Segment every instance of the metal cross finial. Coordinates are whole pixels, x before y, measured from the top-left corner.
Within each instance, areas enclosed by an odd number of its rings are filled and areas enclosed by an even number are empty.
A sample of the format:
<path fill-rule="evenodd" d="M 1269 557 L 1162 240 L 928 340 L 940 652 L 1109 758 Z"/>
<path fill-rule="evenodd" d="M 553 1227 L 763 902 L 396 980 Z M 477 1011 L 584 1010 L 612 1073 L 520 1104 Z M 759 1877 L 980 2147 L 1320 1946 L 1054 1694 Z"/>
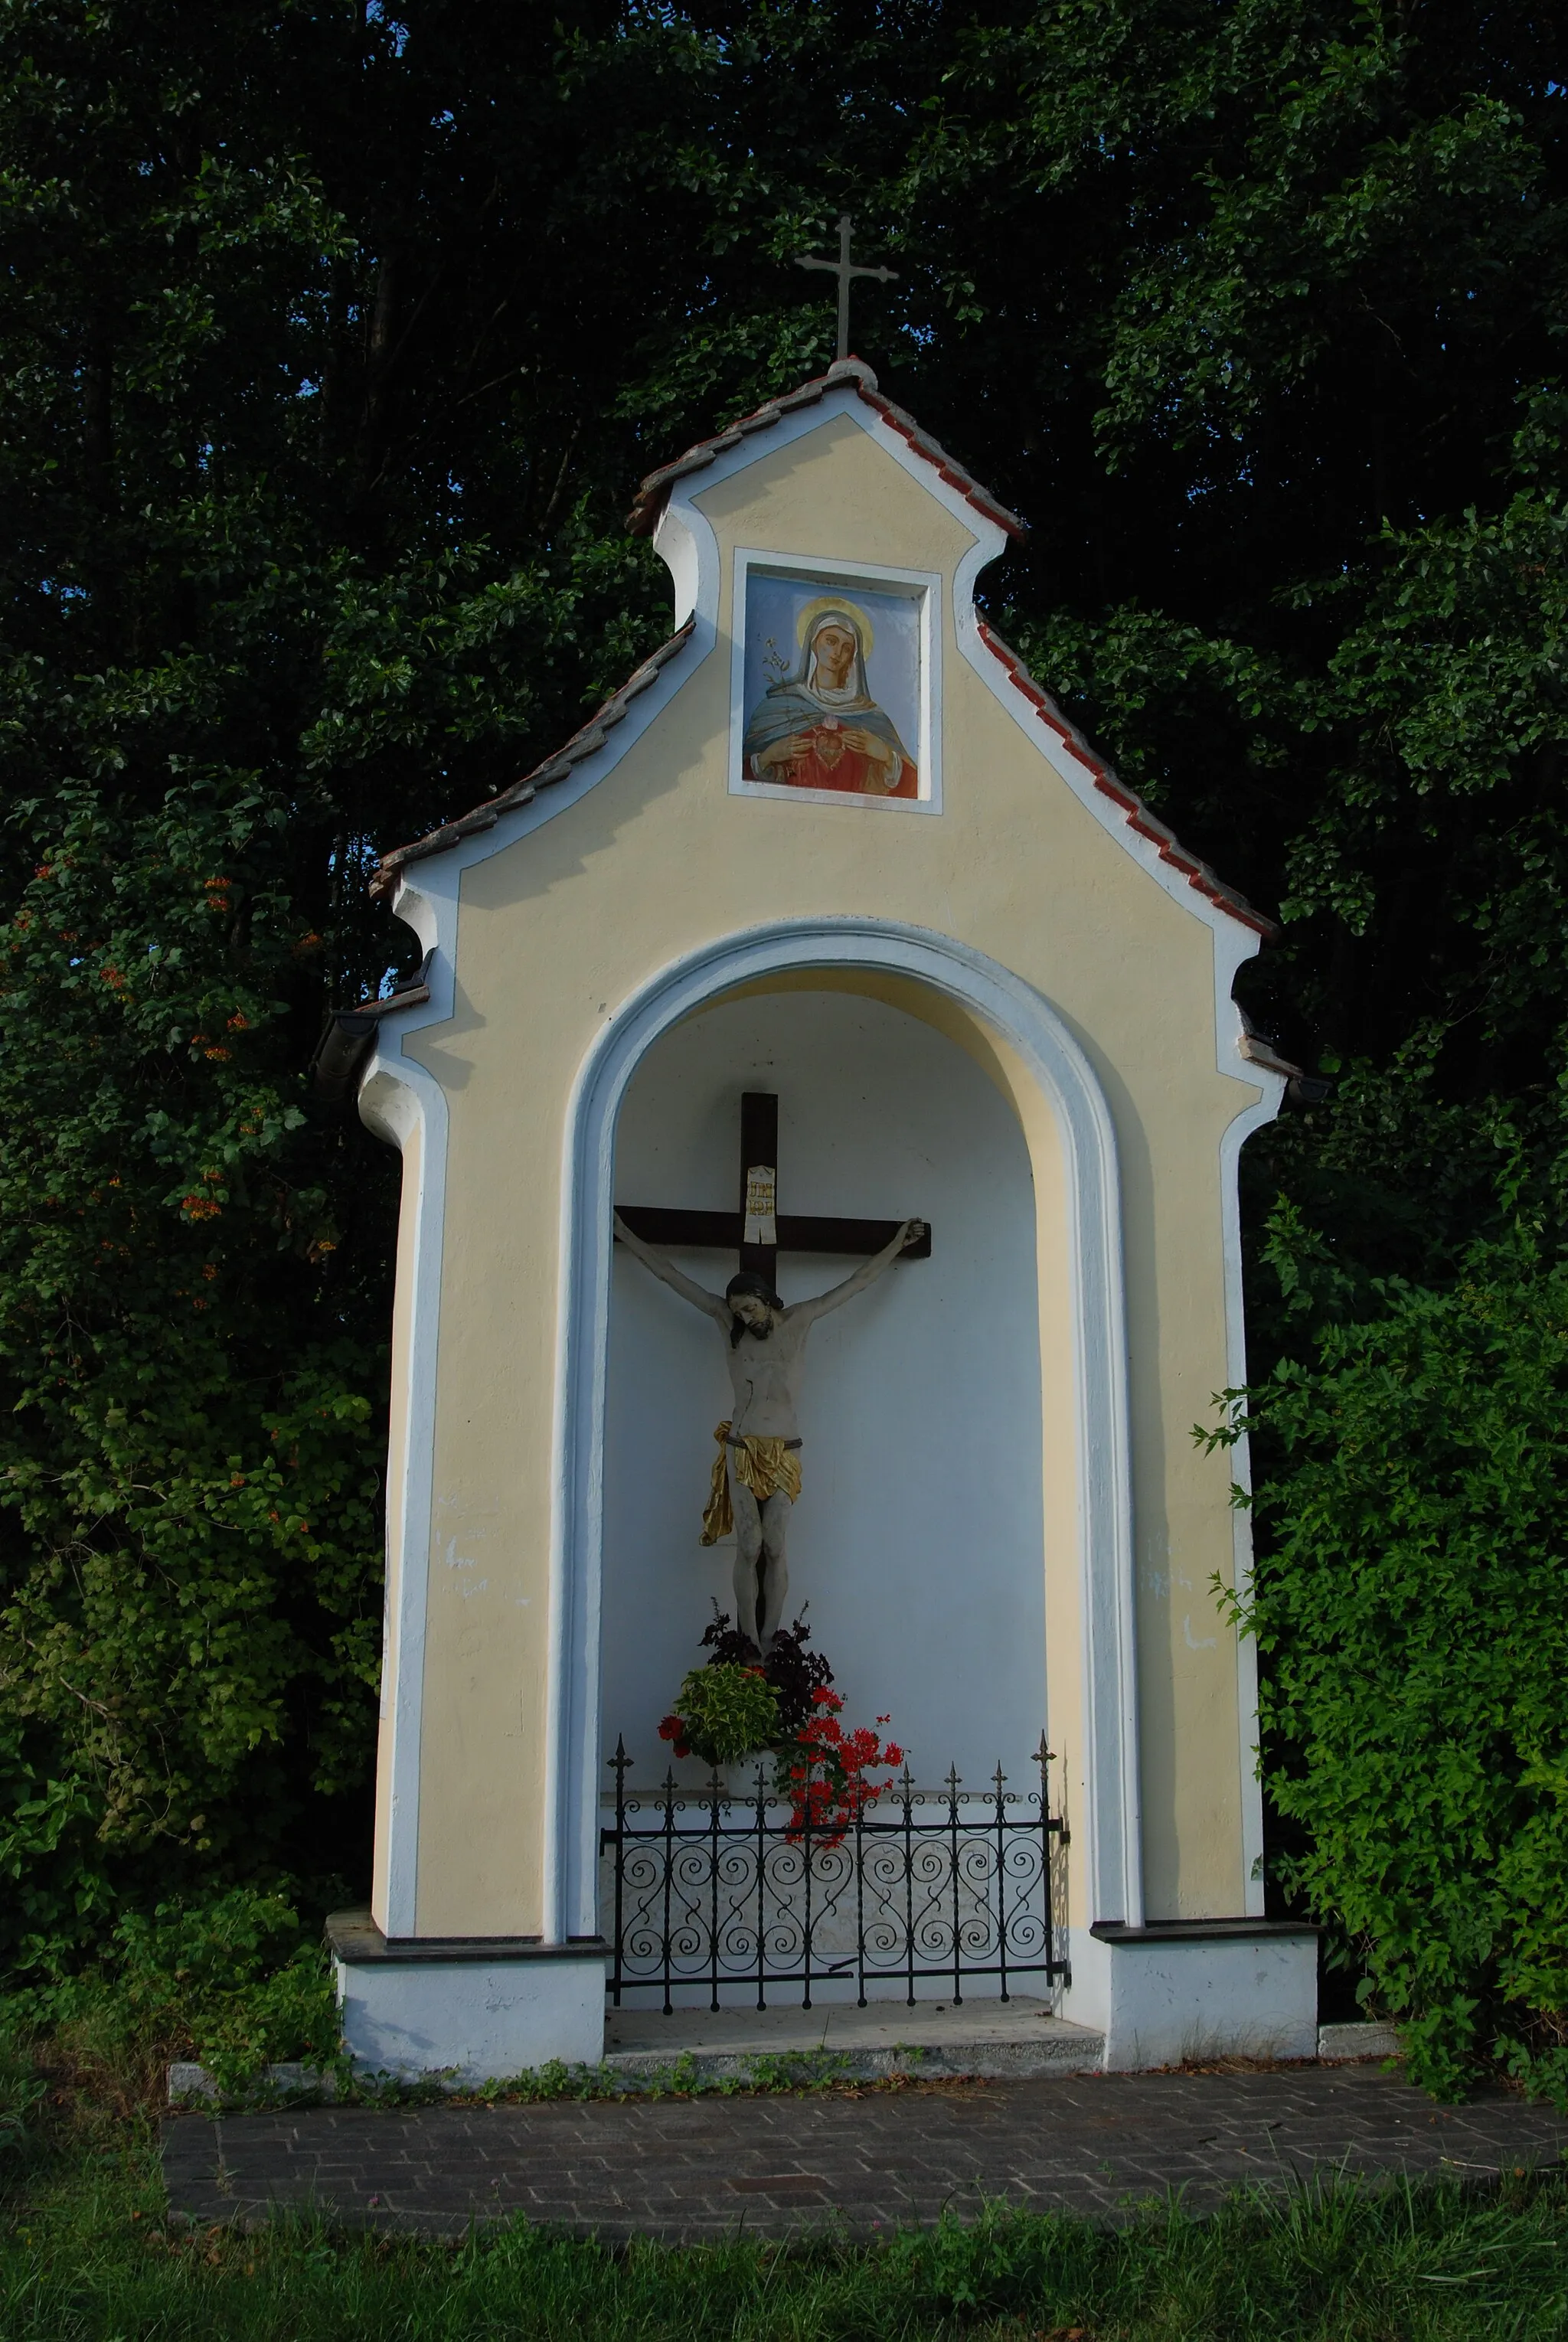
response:
<path fill-rule="evenodd" d="M 839 257 L 836 262 L 813 255 L 796 255 L 797 264 L 804 268 L 834 274 L 838 277 L 836 358 L 841 361 L 849 357 L 849 304 L 851 283 L 856 277 L 869 278 L 883 282 L 894 281 L 898 274 L 884 266 L 874 268 L 853 264 L 851 256 L 852 215 L 844 214 L 838 218 Z"/>

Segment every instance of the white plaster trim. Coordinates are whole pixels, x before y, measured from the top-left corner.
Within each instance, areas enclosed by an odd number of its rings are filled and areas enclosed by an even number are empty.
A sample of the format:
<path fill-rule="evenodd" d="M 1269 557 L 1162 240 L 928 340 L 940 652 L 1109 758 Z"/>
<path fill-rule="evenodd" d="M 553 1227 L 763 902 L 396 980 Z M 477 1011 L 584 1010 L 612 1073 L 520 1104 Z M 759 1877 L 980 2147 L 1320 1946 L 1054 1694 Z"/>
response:
<path fill-rule="evenodd" d="M 654 533 L 654 546 L 671 573 L 674 601 L 674 624 L 676 632 L 704 606 L 710 620 L 716 615 L 718 565 L 716 545 L 712 531 L 693 532 L 681 507 L 673 514 L 667 501 Z M 704 576 L 704 553 L 707 554 L 710 575 Z"/>
<path fill-rule="evenodd" d="M 1088 1896 L 1094 1917 L 1143 1922 L 1133 1535 L 1119 1179 L 1113 1119 L 1088 1060 L 1050 1004 L 1015 976 L 954 939 L 895 922 L 826 917 L 765 926 L 718 939 L 658 974 L 613 1016 L 583 1065 L 568 1115 L 564 1172 L 551 1606 L 544 1940 L 556 1943 L 595 1929 L 600 1790 L 598 1628 L 603 1540 L 604 1419 L 614 1136 L 619 1106 L 637 1064 L 663 1033 L 734 986 L 791 968 L 856 966 L 909 976 L 957 1001 L 1004 1037 L 1039 1083 L 1058 1117 L 1066 1161 L 1075 1336 L 1074 1362 L 1080 1472 L 1079 1524 L 1087 1763 L 1084 1825 Z"/>
<path fill-rule="evenodd" d="M 826 557 L 736 546 L 734 555 L 732 602 L 732 672 L 727 778 L 730 796 L 905 814 L 942 813 L 941 613 L 943 573 L 881 567 Z M 804 582 L 828 577 L 870 592 L 899 596 L 918 604 L 918 731 L 915 754 L 921 793 L 913 799 L 794 787 L 749 779 L 742 769 L 741 746 L 750 711 L 745 705 L 746 609 L 749 577 L 754 571 Z"/>
<path fill-rule="evenodd" d="M 1245 1025 L 1233 995 L 1238 969 L 1258 951 L 1262 940 L 1231 919 L 1216 916 L 1213 931 L 1216 1062 L 1219 1072 L 1262 1094 L 1241 1109 L 1221 1137 L 1219 1168 L 1227 1387 L 1241 1388 L 1246 1382 L 1245 1316 L 1239 1194 L 1239 1154 L 1248 1136 L 1280 1112 L 1288 1079 L 1242 1056 Z M 1236 1648 L 1241 1837 L 1240 1912 L 1249 1917 L 1263 1917 L 1265 1910 L 1263 1797 L 1258 1770 L 1259 1731 L 1257 1650 L 1253 1638 L 1237 1634 Z M 1239 1599 L 1249 1598 L 1253 1574 L 1251 1514 L 1240 1506 L 1233 1511 L 1233 1582 Z M 1232 1484 L 1251 1494 L 1250 1452 L 1245 1437 L 1228 1452 Z"/>
<path fill-rule="evenodd" d="M 375 1915 L 385 1935 L 410 1937 L 416 1933 L 420 1754 L 429 1569 L 434 1522 L 434 1470 L 438 1344 L 448 1136 L 448 1109 L 442 1087 L 422 1065 L 402 1054 L 403 1034 L 390 1035 L 384 1028 L 358 1102 L 362 1117 L 375 1133 L 403 1151 L 416 1127 L 420 1132 L 418 1190 L 401 1206 L 414 1214 L 412 1281 L 407 1333 L 407 1380 L 392 1402 L 403 1407 L 401 1480 L 386 1489 L 388 1545 L 399 1553 L 394 1616 L 390 1583 L 384 1642 L 383 1712 L 390 1724 L 390 1774 L 385 1858 L 385 1908 Z M 442 993 L 441 1016 L 451 1014 L 452 962 L 450 956 L 431 963 L 432 1008 Z"/>
<path fill-rule="evenodd" d="M 1239 1158 L 1242 1146 L 1253 1131 L 1277 1115 L 1286 1086 L 1285 1077 L 1256 1068 L 1255 1078 L 1263 1096 L 1228 1125 L 1221 1142 L 1220 1176 L 1228 1386 L 1237 1390 L 1246 1383 L 1246 1346 L 1239 1198 Z M 1263 1917 L 1265 1908 L 1263 1797 L 1258 1770 L 1259 1739 L 1257 1647 L 1252 1636 L 1235 1635 L 1242 1825 L 1241 1910 L 1245 1917 Z M 1237 1598 L 1249 1600 L 1253 1583 L 1253 1539 L 1250 1512 L 1239 1505 L 1233 1510 L 1233 1577 Z M 1244 1436 L 1228 1453 L 1232 1485 L 1250 1495 L 1252 1485 L 1249 1445 Z"/>

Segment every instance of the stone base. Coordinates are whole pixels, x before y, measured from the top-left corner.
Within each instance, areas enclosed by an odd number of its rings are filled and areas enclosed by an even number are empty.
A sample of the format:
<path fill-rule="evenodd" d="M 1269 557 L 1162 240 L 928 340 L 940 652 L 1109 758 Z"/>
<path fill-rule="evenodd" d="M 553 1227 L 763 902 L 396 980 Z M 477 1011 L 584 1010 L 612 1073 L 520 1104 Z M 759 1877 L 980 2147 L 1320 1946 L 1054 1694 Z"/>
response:
<path fill-rule="evenodd" d="M 329 2103 L 336 2099 L 337 2090 L 336 2076 L 298 2061 L 284 2061 L 269 2065 L 243 2096 L 265 2102 L 304 2096 Z M 216 2105 L 221 2097 L 215 2075 L 196 2061 L 175 2061 L 167 2067 L 167 2087 L 170 2105 L 185 2106 L 200 2101 Z"/>
<path fill-rule="evenodd" d="M 932 2080 L 964 2076 L 1024 2078 L 1099 2071 L 1104 2046 L 1100 2034 L 1057 2018 L 1050 2002 L 1016 1997 L 1004 2004 L 995 1997 L 950 2004 L 875 2002 L 863 2009 L 853 2005 L 710 2010 L 677 2009 L 667 2017 L 655 2009 L 624 2007 L 606 2016 L 604 2067 L 616 2087 L 658 2087 L 678 2058 L 700 2084 L 753 2084 L 799 2061 L 802 2071 L 826 2080 L 861 2080 L 899 2076 Z"/>
<path fill-rule="evenodd" d="M 551 2064 L 597 2067 L 605 2052 L 604 1947 L 598 1941 L 548 1947 L 525 1939 L 387 1940 L 365 1912 L 336 1914 L 329 1922 L 347 2053 L 360 2071 L 405 2078 L 443 2075 L 464 2084 L 505 2078 Z M 1155 1923 L 1138 1929 L 1106 1923 L 1071 1934 L 1073 1983 L 1062 1997 L 1060 2034 L 1041 2063 L 1084 2066 L 1101 2063 L 1085 2037 L 1103 2036 L 1104 2069 L 1133 2071 L 1225 2057 L 1313 2060 L 1320 2053 L 1316 2013 L 1316 1934 L 1310 1927 L 1240 1919 Z M 888 2008 L 874 2013 L 893 2045 L 922 2038 L 920 2020 Z M 694 2048 L 703 2027 L 671 2026 L 672 2056 Z M 622 2041 L 611 2047 L 631 2073 L 654 2045 Z M 1021 2070 L 998 2040 L 990 2068 L 966 2058 L 966 2070 Z"/>
<path fill-rule="evenodd" d="M 1318 2055 L 1316 2008 L 1317 1936 L 1312 1927 L 1250 1919 L 1157 1922 L 1137 1928 L 1104 1923 L 1070 1934 L 1073 1983 L 1063 1998 L 1063 2016 L 1104 2031 L 1106 2070 L 1135 2071 L 1226 2057 L 1311 2060 Z"/>
<path fill-rule="evenodd" d="M 345 2047 L 358 2070 L 405 2078 L 444 2075 L 468 2084 L 510 2077 L 550 2064 L 597 2065 L 604 2047 L 604 1952 L 598 1941 L 548 1947 L 528 1939 L 387 1939 L 365 1911 L 335 1914 L 327 1921 L 327 1937 L 335 1954 Z"/>
<path fill-rule="evenodd" d="M 1390 2021 L 1363 2020 L 1320 2026 L 1318 2033 L 1318 2057 L 1324 2062 L 1346 2062 L 1373 2057 L 1388 2058 L 1403 2055 L 1397 2027 Z"/>

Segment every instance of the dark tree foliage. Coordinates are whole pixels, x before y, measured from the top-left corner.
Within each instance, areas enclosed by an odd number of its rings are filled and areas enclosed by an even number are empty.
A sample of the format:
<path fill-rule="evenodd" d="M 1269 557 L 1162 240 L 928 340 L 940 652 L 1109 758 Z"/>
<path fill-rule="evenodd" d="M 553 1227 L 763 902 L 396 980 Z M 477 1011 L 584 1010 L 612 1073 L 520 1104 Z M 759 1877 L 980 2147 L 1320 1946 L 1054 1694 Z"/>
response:
<path fill-rule="evenodd" d="M 1250 1213 L 1292 1289 L 1254 1279 L 1253 1366 L 1318 1372 L 1324 1329 L 1374 1321 L 1394 1275 L 1438 1292 L 1523 1214 L 1553 1260 L 1563 1216 L 1565 960 L 1563 329 L 1568 319 L 1561 25 L 1548 10 L 1453 0 L 807 0 L 749 7 L 312 0 L 0 0 L 4 831 L 8 955 L 0 1063 L 0 1951 L 25 1968 L 97 1941 L 112 1911 L 163 1891 L 362 1872 L 378 1641 L 380 1462 L 394 1165 L 362 1133 L 313 1113 L 302 1074 L 323 1015 L 409 965 L 413 946 L 364 890 L 371 857 L 500 787 L 548 750 L 665 630 L 664 575 L 620 521 L 639 473 L 830 355 L 831 303 L 790 260 L 847 207 L 899 281 L 859 295 L 855 343 L 890 388 L 1034 525 L 988 586 L 1001 626 L 1191 845 L 1286 921 L 1285 940 L 1247 975 L 1249 1006 L 1336 1094 L 1249 1148 Z"/>

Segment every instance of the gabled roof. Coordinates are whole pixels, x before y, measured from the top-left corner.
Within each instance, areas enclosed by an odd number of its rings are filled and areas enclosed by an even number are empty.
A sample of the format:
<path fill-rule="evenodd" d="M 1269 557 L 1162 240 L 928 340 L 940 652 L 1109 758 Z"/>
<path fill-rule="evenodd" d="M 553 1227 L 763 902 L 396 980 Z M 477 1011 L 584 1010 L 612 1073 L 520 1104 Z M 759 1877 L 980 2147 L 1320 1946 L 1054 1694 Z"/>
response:
<path fill-rule="evenodd" d="M 1096 788 L 1122 809 L 1129 828 L 1155 846 L 1161 860 L 1179 871 L 1197 892 L 1266 938 L 1279 933 L 1276 923 L 1253 906 L 1244 896 L 1221 880 L 1212 867 L 1183 847 L 1174 833 L 1095 752 L 1084 735 L 1064 716 L 1054 700 L 1034 679 L 1021 659 L 983 617 L 976 621 L 983 640 L 1005 668 L 1013 683 L 1054 732 L 1072 746 L 1075 757 L 1088 769 Z"/>
<path fill-rule="evenodd" d="M 769 430 L 788 415 L 820 402 L 829 391 L 850 387 L 984 516 L 1016 537 L 1026 534 L 1026 525 L 994 497 L 904 411 L 880 394 L 875 375 L 865 363 L 854 356 L 835 362 L 826 374 L 769 403 L 714 436 L 699 442 L 677 458 L 644 477 L 626 521 L 633 534 L 653 534 L 672 485 L 679 478 L 705 468 L 748 436 Z"/>
<path fill-rule="evenodd" d="M 818 403 L 831 390 L 851 388 L 982 515 L 1014 535 L 1024 534 L 1024 524 L 996 500 L 903 411 L 880 395 L 871 368 L 851 357 L 650 474 L 643 480 L 627 521 L 634 533 L 652 534 L 675 481 L 710 466 L 722 454 L 775 426 L 792 413 Z M 980 636 L 1015 687 L 1088 771 L 1095 788 L 1121 810 L 1128 828 L 1154 846 L 1161 860 L 1180 873 L 1195 892 L 1262 936 L 1277 933 L 1275 924 L 1180 845 L 1174 833 L 1104 762 L 985 620 L 979 619 Z M 391 895 L 405 865 L 447 850 L 533 800 L 538 790 L 564 778 L 577 763 L 594 753 L 640 695 L 690 640 L 694 622 L 688 619 L 557 752 L 500 794 L 425 836 L 383 856 L 369 887 L 377 899 Z"/>
<path fill-rule="evenodd" d="M 466 837 L 493 827 L 502 815 L 529 804 L 539 788 L 564 779 L 576 764 L 601 747 L 607 733 L 624 718 L 632 701 L 653 683 L 663 666 L 684 646 L 694 629 L 690 619 L 634 671 L 633 675 L 554 755 L 494 797 L 422 838 L 382 856 L 369 886 L 373 898 L 381 899 L 393 892 L 404 865 L 448 850 Z"/>

